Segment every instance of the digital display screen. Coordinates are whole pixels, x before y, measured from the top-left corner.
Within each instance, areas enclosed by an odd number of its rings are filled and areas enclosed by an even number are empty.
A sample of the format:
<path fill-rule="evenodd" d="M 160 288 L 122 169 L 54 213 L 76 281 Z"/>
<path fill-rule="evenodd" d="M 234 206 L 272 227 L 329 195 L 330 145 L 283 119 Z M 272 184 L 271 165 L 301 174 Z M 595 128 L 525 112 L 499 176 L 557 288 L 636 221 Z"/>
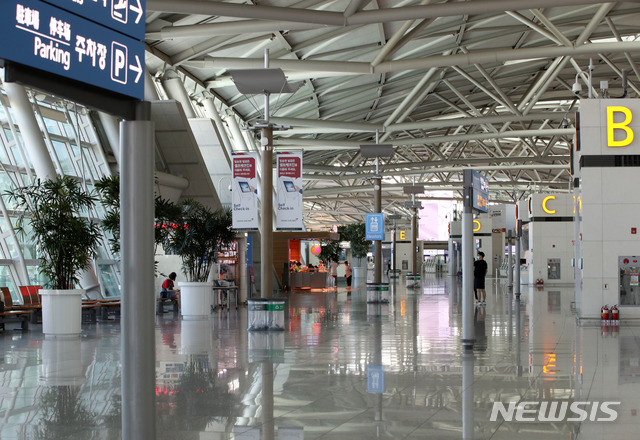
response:
<path fill-rule="evenodd" d="M 245 193 L 251 192 L 251 190 L 250 185 L 246 182 L 240 181 L 238 183 L 242 192 Z"/>
<path fill-rule="evenodd" d="M 283 183 L 287 192 L 296 192 L 296 189 L 294 183 L 291 181 L 283 181 Z"/>

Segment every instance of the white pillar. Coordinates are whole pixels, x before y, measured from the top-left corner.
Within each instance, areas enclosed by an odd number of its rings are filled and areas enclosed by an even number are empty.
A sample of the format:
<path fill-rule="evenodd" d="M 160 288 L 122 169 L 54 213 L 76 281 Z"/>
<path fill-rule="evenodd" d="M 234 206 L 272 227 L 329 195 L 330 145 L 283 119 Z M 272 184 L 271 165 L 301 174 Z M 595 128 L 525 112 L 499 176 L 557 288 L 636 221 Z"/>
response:
<path fill-rule="evenodd" d="M 145 70 L 144 96 L 146 101 L 156 101 L 160 100 L 158 92 L 155 86 L 155 82 L 148 70 Z"/>
<path fill-rule="evenodd" d="M 230 155 L 233 150 L 233 146 L 229 138 L 227 133 L 223 122 L 218 111 L 215 106 L 214 99 L 212 98 L 207 98 L 202 101 L 205 111 L 208 116 L 213 119 L 214 123 L 218 130 L 223 146 L 229 155 Z"/>
<path fill-rule="evenodd" d="M 227 114 L 225 119 L 230 129 L 233 139 L 233 151 L 249 151 L 249 149 L 245 142 L 237 122 L 233 114 Z"/>
<path fill-rule="evenodd" d="M 16 83 L 4 82 L 4 88 L 12 108 L 23 139 L 26 150 L 32 163 L 38 178 L 42 181 L 55 178 L 57 173 L 49 152 L 43 138 L 43 134 L 40 129 L 34 114 L 34 110 L 30 102 L 24 87 Z"/>
<path fill-rule="evenodd" d="M 99 117 L 115 158 L 117 163 L 120 164 L 120 148 L 119 127 L 119 123 L 118 119 L 114 116 L 103 112 L 98 112 Z"/>
<path fill-rule="evenodd" d="M 161 79 L 162 84 L 169 98 L 177 101 L 181 103 L 184 111 L 187 118 L 195 118 L 196 116 L 195 112 L 191 103 L 191 100 L 187 92 L 184 87 L 182 80 L 179 74 L 173 70 L 170 69 L 165 72 Z"/>

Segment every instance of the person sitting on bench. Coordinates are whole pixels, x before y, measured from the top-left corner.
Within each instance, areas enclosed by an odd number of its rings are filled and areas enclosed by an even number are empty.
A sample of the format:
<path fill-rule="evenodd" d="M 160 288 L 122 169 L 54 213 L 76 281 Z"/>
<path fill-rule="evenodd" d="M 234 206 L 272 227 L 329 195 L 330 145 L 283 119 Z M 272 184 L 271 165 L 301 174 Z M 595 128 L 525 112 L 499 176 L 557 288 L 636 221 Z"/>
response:
<path fill-rule="evenodd" d="M 180 307 L 180 290 L 174 288 L 174 283 L 176 279 L 177 275 L 175 272 L 171 272 L 166 280 L 163 282 L 162 287 L 161 294 L 161 298 L 169 299 L 173 299 L 177 301 Z"/>

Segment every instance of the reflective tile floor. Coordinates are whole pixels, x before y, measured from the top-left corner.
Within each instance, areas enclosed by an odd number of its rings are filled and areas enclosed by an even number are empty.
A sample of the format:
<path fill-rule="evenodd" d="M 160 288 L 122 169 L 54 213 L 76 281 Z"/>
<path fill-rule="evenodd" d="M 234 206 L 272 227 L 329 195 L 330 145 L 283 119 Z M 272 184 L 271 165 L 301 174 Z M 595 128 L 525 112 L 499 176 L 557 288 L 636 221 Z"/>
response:
<path fill-rule="evenodd" d="M 309 440 L 314 439 L 580 439 L 638 438 L 640 395 L 640 327 L 577 327 L 572 312 L 573 288 L 524 288 L 519 302 L 508 296 L 504 281 L 488 280 L 488 304 L 475 308 L 474 324 L 476 343 L 473 350 L 465 352 L 460 345 L 462 319 L 459 281 L 427 274 L 419 290 L 406 290 L 402 279 L 392 285 L 392 302 L 386 306 L 367 304 L 365 288 L 335 293 L 291 293 L 287 302 L 286 332 L 247 332 L 247 309 L 216 311 L 208 321 L 184 321 L 170 312 L 156 318 L 157 439 Z M 8 330 L 0 334 L 0 439 L 120 439 L 120 323 L 84 324 L 82 337 L 71 341 L 45 340 L 38 325 L 27 332 Z"/>

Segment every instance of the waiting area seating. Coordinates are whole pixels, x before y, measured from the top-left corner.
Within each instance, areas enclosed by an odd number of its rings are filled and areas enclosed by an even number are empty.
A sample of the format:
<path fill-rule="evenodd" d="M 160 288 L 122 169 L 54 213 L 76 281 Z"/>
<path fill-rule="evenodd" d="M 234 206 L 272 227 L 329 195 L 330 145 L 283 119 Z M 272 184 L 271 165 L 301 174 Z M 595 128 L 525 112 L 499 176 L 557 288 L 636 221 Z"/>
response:
<path fill-rule="evenodd" d="M 0 291 L 2 292 L 2 298 L 4 305 L 4 310 L 0 314 L 0 329 L 5 331 L 5 323 L 16 322 L 21 323 L 21 330 L 28 330 L 29 322 L 34 314 L 34 309 L 26 306 L 14 305 L 12 299 L 9 289 L 5 287 L 0 287 Z"/>
<path fill-rule="evenodd" d="M 37 324 L 42 322 L 42 307 L 41 298 L 38 292 L 43 287 L 36 285 L 29 286 L 19 286 L 19 291 L 22 298 L 22 304 L 14 304 L 9 288 L 5 287 L 0 287 L 0 289 L 5 306 L 5 312 L 12 312 L 6 314 L 7 318 L 13 318 L 18 317 L 21 322 L 25 320 L 26 315 L 32 324 Z M 98 319 L 105 320 L 112 319 L 109 317 L 119 318 L 120 314 L 120 300 L 95 300 L 83 299 L 82 304 L 82 321 L 96 323 Z M 23 324 L 23 328 L 26 329 L 26 324 Z"/>
<path fill-rule="evenodd" d="M 235 308 L 238 309 L 238 286 L 237 286 L 231 282 L 223 280 L 214 280 L 214 284 L 213 288 L 214 296 L 213 301 L 214 307 L 218 306 L 222 309 L 226 308 L 229 311 L 231 299 L 231 295 L 233 295 L 235 300 Z"/>
<path fill-rule="evenodd" d="M 175 314 L 179 311 L 179 307 L 177 299 L 173 298 L 157 298 L 156 301 L 156 314 L 161 314 L 166 312 L 164 308 L 166 304 L 172 306 L 172 310 Z"/>

